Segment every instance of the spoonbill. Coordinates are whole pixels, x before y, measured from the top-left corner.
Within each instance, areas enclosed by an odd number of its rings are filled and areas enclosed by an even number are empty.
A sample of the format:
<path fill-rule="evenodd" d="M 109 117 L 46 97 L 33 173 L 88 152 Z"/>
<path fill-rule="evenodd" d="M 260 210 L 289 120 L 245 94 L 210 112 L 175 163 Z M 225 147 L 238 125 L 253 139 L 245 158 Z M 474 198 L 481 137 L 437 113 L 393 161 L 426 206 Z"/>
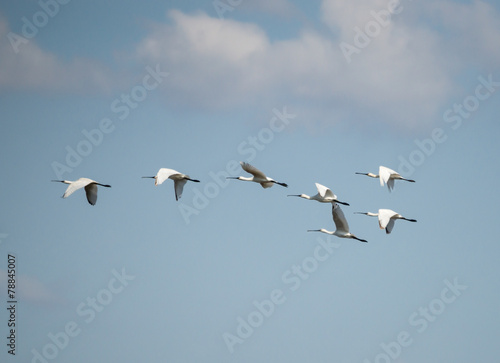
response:
<path fill-rule="evenodd" d="M 192 179 L 187 175 L 181 173 L 175 170 L 166 168 L 160 168 L 156 176 L 145 176 L 141 178 L 151 178 L 155 179 L 155 186 L 162 184 L 165 180 L 170 179 L 174 180 L 174 186 L 176 201 L 181 198 L 184 186 L 188 180 L 194 182 L 201 182 L 198 180 Z"/>
<path fill-rule="evenodd" d="M 300 197 L 309 200 L 315 200 L 322 203 L 328 203 L 335 202 L 340 204 L 349 206 L 349 204 L 345 202 L 342 202 L 338 200 L 336 195 L 328 188 L 318 183 L 315 183 L 318 193 L 312 196 L 309 196 L 305 194 L 295 195 L 287 195 L 290 196 Z"/>
<path fill-rule="evenodd" d="M 241 166 L 242 166 L 243 170 L 253 175 L 252 177 L 245 177 L 241 176 L 237 177 L 225 177 L 228 179 L 236 179 L 244 181 L 249 181 L 258 183 L 264 188 L 269 188 L 273 186 L 273 184 L 277 184 L 284 187 L 288 187 L 289 186 L 285 183 L 278 182 L 273 179 L 266 176 L 263 172 L 251 165 L 245 162 L 240 162 Z"/>
<path fill-rule="evenodd" d="M 374 178 L 380 178 L 380 184 L 382 187 L 386 183 L 390 192 L 394 187 L 394 180 L 402 180 L 410 182 L 415 182 L 414 180 L 403 178 L 400 174 L 393 170 L 384 166 L 379 166 L 379 174 L 368 173 L 364 173 L 356 172 L 356 174 L 365 175 Z"/>
<path fill-rule="evenodd" d="M 91 205 L 95 205 L 97 200 L 97 185 L 110 188 L 110 185 L 102 184 L 88 178 L 81 178 L 75 181 L 59 180 L 52 180 L 52 182 L 59 182 L 64 183 L 69 185 L 66 190 L 62 197 L 63 199 L 68 197 L 77 190 L 83 188 L 85 189 L 86 195 L 88 201 Z"/>
<path fill-rule="evenodd" d="M 361 239 L 350 233 L 348 223 L 340 206 L 334 202 L 332 202 L 332 213 L 334 224 L 335 222 L 336 230 L 333 232 L 325 229 L 313 230 L 308 230 L 308 232 L 320 232 L 332 235 L 343 238 L 350 238 L 355 239 L 362 242 L 367 242 L 367 240 Z"/>
<path fill-rule="evenodd" d="M 387 234 L 391 233 L 392 230 L 397 219 L 400 219 L 412 222 L 418 222 L 414 219 L 410 219 L 406 218 L 390 209 L 378 209 L 378 213 L 364 212 L 355 212 L 355 214 L 363 214 L 369 216 L 376 217 L 378 216 L 379 225 L 380 229 L 385 229 Z"/>

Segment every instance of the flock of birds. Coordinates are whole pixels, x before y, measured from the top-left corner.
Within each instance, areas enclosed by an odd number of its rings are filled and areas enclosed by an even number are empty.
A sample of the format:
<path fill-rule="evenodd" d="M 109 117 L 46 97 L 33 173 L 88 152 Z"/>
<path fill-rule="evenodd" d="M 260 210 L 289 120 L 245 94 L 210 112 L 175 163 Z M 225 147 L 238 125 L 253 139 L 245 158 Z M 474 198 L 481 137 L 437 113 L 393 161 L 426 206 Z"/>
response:
<path fill-rule="evenodd" d="M 333 220 L 336 227 L 336 231 L 329 231 L 325 229 L 311 230 L 307 232 L 320 232 L 339 237 L 355 239 L 362 242 L 367 242 L 367 240 L 362 239 L 349 232 L 349 226 L 344 214 L 339 204 L 350 206 L 349 204 L 338 200 L 337 196 L 328 188 L 318 183 L 315 183 L 318 193 L 312 196 L 304 194 L 292 195 L 288 195 L 316 201 L 322 203 L 331 203 Z M 79 189 L 84 188 L 88 202 L 92 205 L 95 205 L 97 198 L 97 186 L 108 187 L 112 186 L 100 183 L 88 178 L 81 178 L 75 181 L 59 180 L 51 180 L 54 182 L 61 182 L 69 185 L 61 198 L 66 198 Z M 200 182 L 199 180 L 193 179 L 187 175 L 172 169 L 165 168 L 161 168 L 158 172 L 156 176 L 148 176 L 142 177 L 155 179 L 155 186 L 161 185 L 165 180 L 170 179 L 174 181 L 175 197 L 177 201 L 181 196 L 185 185 L 187 181 Z M 269 188 L 276 184 L 284 187 L 288 187 L 287 183 L 278 182 L 271 178 L 266 176 L 263 172 L 251 165 L 245 162 L 240 162 L 243 170 L 252 175 L 251 177 L 227 177 L 227 179 L 234 179 L 258 183 L 264 188 Z M 385 229 L 387 234 L 391 233 L 396 220 L 400 219 L 412 222 L 418 222 L 414 219 L 405 218 L 398 213 L 388 209 L 379 209 L 377 213 L 365 212 L 356 212 L 356 213 L 374 217 L 378 217 L 379 225 L 380 229 Z M 413 180 L 404 178 L 394 170 L 380 165 L 378 174 L 368 173 L 355 173 L 379 179 L 381 186 L 387 185 L 390 192 L 393 189 L 395 180 L 401 180 L 411 182 L 416 182 Z"/>

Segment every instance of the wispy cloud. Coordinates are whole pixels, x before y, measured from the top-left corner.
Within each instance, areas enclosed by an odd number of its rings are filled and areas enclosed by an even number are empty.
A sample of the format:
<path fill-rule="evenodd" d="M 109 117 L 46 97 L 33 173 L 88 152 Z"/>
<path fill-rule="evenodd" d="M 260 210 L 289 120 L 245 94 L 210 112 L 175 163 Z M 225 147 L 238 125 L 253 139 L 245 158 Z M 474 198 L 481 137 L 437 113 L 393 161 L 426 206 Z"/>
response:
<path fill-rule="evenodd" d="M 57 55 L 40 48 L 34 39 L 22 44 L 16 53 L 7 36 L 10 32 L 8 22 L 0 15 L 0 92 L 7 91 L 53 91 L 83 93 L 109 93 L 122 83 L 116 75 L 96 60 L 77 58 L 69 62 L 62 61 Z"/>
<path fill-rule="evenodd" d="M 16 278 L 16 289 L 15 287 L 17 301 L 36 303 L 49 304 L 47 303 L 54 304 L 62 301 L 50 288 L 48 288 L 45 284 L 35 277 L 24 275 L 17 275 Z M 7 285 L 8 278 L 6 270 L 0 270 L 0 289 L 7 292 Z"/>
<path fill-rule="evenodd" d="M 297 38 L 281 41 L 272 42 L 263 30 L 256 25 L 227 19 L 223 20 L 203 14 L 187 15 L 176 10 L 168 13 L 170 24 L 158 24 L 154 30 L 137 48 L 138 56 L 148 62 L 162 62 L 172 75 L 168 87 L 168 97 L 173 103 L 208 108 L 238 107 L 267 101 L 273 103 L 292 100 L 307 109 L 307 102 L 313 105 L 309 110 L 305 110 L 306 119 L 320 117 L 336 122 L 336 117 L 349 109 L 365 109 L 365 116 L 371 115 L 405 127 L 418 127 L 434 115 L 452 87 L 452 83 L 444 65 L 436 61 L 436 54 L 439 50 L 435 35 L 429 31 L 401 26 L 388 28 L 353 64 L 347 64 L 340 48 L 338 38 L 328 38 L 312 30 L 303 30 Z M 331 21 L 345 28 L 351 26 L 337 19 L 344 19 L 334 8 Z M 344 11 L 351 12 L 356 11 L 354 6 Z M 351 16 L 356 21 L 362 21 L 361 17 Z M 318 116 L 318 104 L 323 109 Z"/>
<path fill-rule="evenodd" d="M 374 14 L 388 9 L 393 0 L 363 0 L 352 3 L 339 0 L 324 0 L 321 5 L 321 19 L 317 19 L 317 29 L 308 22 L 298 34 L 286 39 L 276 40 L 258 24 L 234 20 L 230 17 L 222 19 L 215 14 L 196 13 L 189 14 L 176 10 L 168 11 L 165 22 L 152 24 L 151 31 L 125 56 L 144 64 L 161 64 L 161 68 L 170 73 L 169 81 L 161 86 L 167 107 L 184 107 L 204 111 L 235 111 L 259 108 L 266 110 L 277 104 L 292 104 L 309 124 L 333 124 L 350 116 L 359 123 L 380 122 L 401 130 L 426 129 L 441 121 L 442 109 L 461 87 L 460 74 L 473 67 L 484 68 L 490 73 L 499 68 L 500 50 L 496 45 L 500 35 L 500 15 L 491 5 L 479 0 L 468 3 L 442 1 L 423 3 L 406 0 L 397 3 L 398 9 L 385 24 L 379 25 L 375 35 L 368 36 L 368 43 L 347 62 L 341 46 L 342 42 L 353 44 L 357 34 L 375 21 Z M 133 82 L 136 65 L 119 75 L 95 60 L 77 58 L 67 62 L 42 49 L 32 40 L 17 54 L 12 52 L 5 36 L 9 29 L 7 21 L 0 19 L 0 90 L 46 90 L 80 92 L 107 92 L 128 87 Z M 270 7 L 259 1 L 236 9 L 242 12 L 252 8 L 269 13 L 283 9 L 297 18 L 298 8 L 283 0 Z"/>
<path fill-rule="evenodd" d="M 500 49 L 498 41 L 500 38 L 500 12 L 490 4 L 483 1 L 475 0 L 470 3 L 459 3 L 447 1 L 439 1 L 426 8 L 425 16 L 435 20 L 437 24 L 441 24 L 447 30 L 447 36 L 443 37 L 443 47 L 449 52 L 462 61 L 490 71 L 494 68 L 498 69 L 500 64 Z"/>

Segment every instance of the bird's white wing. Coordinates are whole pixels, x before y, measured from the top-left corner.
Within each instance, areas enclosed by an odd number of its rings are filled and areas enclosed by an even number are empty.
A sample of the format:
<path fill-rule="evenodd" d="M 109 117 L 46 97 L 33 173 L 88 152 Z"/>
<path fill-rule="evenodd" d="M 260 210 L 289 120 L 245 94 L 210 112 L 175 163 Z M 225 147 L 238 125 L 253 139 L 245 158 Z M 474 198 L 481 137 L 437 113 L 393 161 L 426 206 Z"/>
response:
<path fill-rule="evenodd" d="M 395 179 L 389 179 L 387 182 L 387 184 L 389 191 L 393 191 L 392 190 L 394 187 Z"/>
<path fill-rule="evenodd" d="M 176 200 L 178 200 L 182 195 L 184 185 L 188 182 L 187 181 L 186 179 L 182 179 L 180 180 L 176 180 L 174 181 L 174 185 Z"/>
<path fill-rule="evenodd" d="M 95 183 L 91 183 L 86 186 L 85 187 L 86 196 L 88 201 L 91 205 L 95 205 L 97 200 L 97 194 L 98 188 L 96 184 Z"/>
<path fill-rule="evenodd" d="M 158 172 L 155 181 L 155 185 L 160 185 L 172 175 L 177 174 L 179 174 L 180 173 L 172 169 L 165 168 L 161 168 Z"/>
<path fill-rule="evenodd" d="M 344 214 L 341 208 L 340 207 L 337 203 L 332 203 L 332 214 L 334 222 L 336 226 L 336 230 L 348 233 L 349 231 L 349 226 Z"/>
<path fill-rule="evenodd" d="M 380 172 L 380 169 L 384 169 L 386 171 L 390 174 L 394 174 L 398 175 L 400 174 L 396 172 L 396 171 L 384 166 L 380 166 L 379 170 Z"/>
<path fill-rule="evenodd" d="M 378 213 L 379 225 L 380 229 L 384 229 L 387 227 L 391 220 L 391 217 L 395 215 L 397 213 L 393 211 L 388 209 L 379 209 Z"/>
<path fill-rule="evenodd" d="M 71 182 L 63 195 L 63 199 L 68 197 L 77 190 L 87 186 L 89 184 L 93 182 L 93 181 L 87 178 L 81 178 L 76 181 L 72 182 Z"/>
<path fill-rule="evenodd" d="M 391 219 L 388 224 L 386 228 L 385 227 L 386 233 L 386 234 L 390 234 L 394 226 L 395 222 L 395 220 L 393 219 Z"/>
<path fill-rule="evenodd" d="M 392 170 L 383 166 L 381 166 L 379 167 L 379 171 L 380 185 L 382 186 L 389 181 L 391 174 Z"/>
<path fill-rule="evenodd" d="M 259 184 L 264 188 L 269 188 L 273 186 L 275 184 L 272 182 L 263 182 Z"/>
<path fill-rule="evenodd" d="M 240 162 L 241 165 L 243 169 L 244 170 L 249 173 L 253 175 L 255 177 L 263 179 L 267 179 L 266 175 L 261 171 L 253 166 L 245 162 Z"/>
<path fill-rule="evenodd" d="M 336 199 L 336 197 L 330 189 L 318 183 L 315 183 L 317 189 L 320 196 L 324 198 L 329 198 Z"/>

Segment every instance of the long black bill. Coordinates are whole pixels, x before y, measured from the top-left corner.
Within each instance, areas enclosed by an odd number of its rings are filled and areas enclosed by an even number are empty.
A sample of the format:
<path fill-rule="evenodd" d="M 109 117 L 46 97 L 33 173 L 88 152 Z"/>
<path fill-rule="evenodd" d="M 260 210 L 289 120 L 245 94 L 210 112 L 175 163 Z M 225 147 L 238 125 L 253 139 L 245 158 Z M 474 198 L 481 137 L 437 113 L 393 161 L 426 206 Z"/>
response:
<path fill-rule="evenodd" d="M 351 205 L 345 202 L 343 202 L 336 200 L 335 202 L 343 205 L 349 206 Z"/>

